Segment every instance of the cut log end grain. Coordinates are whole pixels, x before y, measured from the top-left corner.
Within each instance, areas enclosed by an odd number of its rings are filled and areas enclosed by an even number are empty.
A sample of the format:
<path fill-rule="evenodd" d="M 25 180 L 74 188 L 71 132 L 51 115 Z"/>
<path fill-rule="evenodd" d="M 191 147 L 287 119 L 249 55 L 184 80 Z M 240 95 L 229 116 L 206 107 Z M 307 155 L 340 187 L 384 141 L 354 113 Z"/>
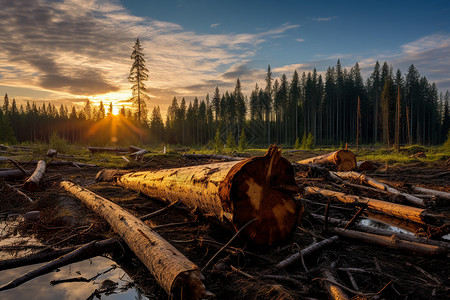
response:
<path fill-rule="evenodd" d="M 357 169 L 356 155 L 352 152 L 348 150 L 339 150 L 334 152 L 311 158 L 300 161 L 297 162 L 300 164 L 317 164 L 330 165 L 334 165 L 338 171 L 349 171 Z"/>
<path fill-rule="evenodd" d="M 281 149 L 271 146 L 266 155 L 249 159 L 238 163 L 232 167 L 218 188 L 224 211 L 233 213 L 233 225 L 237 230 L 251 220 L 257 218 L 254 222 L 244 229 L 243 235 L 248 236 L 254 243 L 270 245 L 285 239 L 290 235 L 297 221 L 299 209 L 293 200 L 291 191 L 276 188 L 280 186 L 296 186 L 293 167 L 287 160 L 281 157 Z"/>

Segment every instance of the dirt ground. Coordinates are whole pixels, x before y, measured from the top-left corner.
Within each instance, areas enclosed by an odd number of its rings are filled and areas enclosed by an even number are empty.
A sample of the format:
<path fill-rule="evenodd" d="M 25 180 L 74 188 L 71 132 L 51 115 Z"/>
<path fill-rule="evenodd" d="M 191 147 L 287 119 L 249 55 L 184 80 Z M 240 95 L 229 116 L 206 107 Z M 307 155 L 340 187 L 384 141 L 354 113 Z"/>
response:
<path fill-rule="evenodd" d="M 275 269 L 274 265 L 297 251 L 332 235 L 314 215 L 325 215 L 328 199 L 321 197 L 305 197 L 301 194 L 296 196 L 306 210 L 291 238 L 282 244 L 265 249 L 236 238 L 227 250 L 221 253 L 210 267 L 203 272 L 207 289 L 216 295 L 217 299 L 326 299 L 330 296 L 324 287 L 327 283 L 324 275 L 327 270 L 333 274 L 336 281 L 342 284 L 345 293 L 354 299 L 448 299 L 450 295 L 449 261 L 448 256 L 421 256 L 341 238 L 330 245 L 304 258 L 304 263 L 298 262 L 284 270 Z M 137 216 L 141 216 L 165 207 L 165 203 L 108 183 L 95 183 L 94 178 L 101 167 L 48 167 L 41 189 L 28 195 L 36 202 L 30 204 L 0 182 L 2 196 L 0 215 L 14 211 L 20 213 L 35 210 L 42 212 L 39 221 L 24 222 L 16 229 L 24 235 L 35 235 L 45 244 L 55 248 L 86 243 L 92 240 L 117 237 L 105 222 L 83 207 L 77 199 L 60 190 L 55 183 L 62 179 L 73 181 L 120 205 Z M 202 268 L 221 247 L 228 242 L 235 232 L 231 229 L 178 204 L 145 222 L 152 226 L 184 222 L 186 224 L 158 229 L 158 233 L 170 242 L 192 261 Z M 433 166 L 418 163 L 413 165 L 401 166 L 376 165 L 376 169 L 365 173 L 381 181 L 408 192 L 409 184 L 450 192 L 450 165 L 442 164 Z M 130 250 L 115 256 L 116 262 L 127 272 L 150 299 L 168 299 L 167 295 Z M 189 159 L 179 155 L 167 160 L 162 156 L 145 156 L 141 163 L 132 165 L 135 170 L 153 170 L 218 162 L 210 159 Z M 296 179 L 299 186 L 319 186 L 361 195 L 380 198 L 380 196 L 353 188 L 334 185 L 320 174 L 298 170 Z M 353 206 L 332 201 L 328 208 L 328 216 L 349 221 L 359 209 Z M 428 209 L 449 216 L 449 200 L 430 199 Z M 305 157 L 305 152 L 286 154 L 287 159 L 293 162 Z M 21 187 L 22 180 L 8 181 L 11 186 Z M 379 227 L 387 228 L 387 224 L 377 223 Z"/>

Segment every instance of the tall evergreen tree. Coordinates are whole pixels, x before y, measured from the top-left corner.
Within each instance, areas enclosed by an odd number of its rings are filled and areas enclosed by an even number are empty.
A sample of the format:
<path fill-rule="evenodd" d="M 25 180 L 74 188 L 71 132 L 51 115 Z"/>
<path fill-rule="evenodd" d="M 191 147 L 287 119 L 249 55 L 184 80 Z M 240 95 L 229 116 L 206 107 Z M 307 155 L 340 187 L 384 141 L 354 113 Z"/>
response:
<path fill-rule="evenodd" d="M 145 101 L 149 99 L 148 92 L 144 82 L 148 79 L 148 70 L 145 66 L 145 61 L 144 56 L 143 49 L 140 43 L 139 38 L 137 38 L 131 56 L 132 61 L 133 61 L 128 78 L 128 80 L 133 84 L 132 88 L 133 96 L 133 101 L 137 108 L 137 119 L 139 123 L 146 121 L 147 117 L 147 112 L 146 105 Z"/>

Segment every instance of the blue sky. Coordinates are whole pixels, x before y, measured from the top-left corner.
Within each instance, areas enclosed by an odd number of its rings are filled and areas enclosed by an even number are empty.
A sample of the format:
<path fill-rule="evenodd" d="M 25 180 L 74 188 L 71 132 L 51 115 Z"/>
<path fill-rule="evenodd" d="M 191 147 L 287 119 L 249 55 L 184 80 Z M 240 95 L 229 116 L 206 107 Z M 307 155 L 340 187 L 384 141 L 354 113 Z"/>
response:
<path fill-rule="evenodd" d="M 410 64 L 415 64 L 421 74 L 437 84 L 440 91 L 450 90 L 450 1 L 439 0 L 421 1 L 245 1 L 182 0 L 172 1 L 135 0 L 129 1 L 101 0 L 30 0 L 26 1 L 0 0 L 0 94 L 7 93 L 21 102 L 29 100 L 81 105 L 88 98 L 95 103 L 112 101 L 115 106 L 126 104 L 131 94 L 127 77 L 131 63 L 129 56 L 136 37 L 141 39 L 150 75 L 147 83 L 151 96 L 148 106 L 160 105 L 163 114 L 173 97 L 192 99 L 195 95 L 202 99 L 217 86 L 223 91 L 232 90 L 238 76 L 242 82 L 246 94 L 258 83 L 262 86 L 267 65 L 271 65 L 275 78 L 285 73 L 290 78 L 294 70 L 309 72 L 315 67 L 320 73 L 340 59 L 343 66 L 349 68 L 358 62 L 366 79 L 377 59 L 405 73 Z"/>

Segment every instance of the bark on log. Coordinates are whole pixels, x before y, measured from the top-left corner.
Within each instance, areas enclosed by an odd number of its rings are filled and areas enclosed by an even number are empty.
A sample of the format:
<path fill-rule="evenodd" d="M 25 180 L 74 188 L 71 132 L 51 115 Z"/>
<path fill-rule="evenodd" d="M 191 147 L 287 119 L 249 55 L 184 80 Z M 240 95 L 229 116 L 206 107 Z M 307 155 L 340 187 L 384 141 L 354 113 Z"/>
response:
<path fill-rule="evenodd" d="M 198 299 L 206 295 L 205 287 L 201 280 L 203 277 L 197 266 L 189 260 L 180 252 L 138 218 L 123 209 L 118 205 L 86 189 L 66 181 L 62 181 L 60 186 L 81 200 L 85 205 L 107 221 L 117 234 L 121 236 L 131 249 L 155 277 L 159 284 L 165 289 L 168 294 L 177 298 L 187 298 Z"/>
<path fill-rule="evenodd" d="M 422 224 L 431 224 L 438 223 L 441 221 L 439 216 L 431 213 L 424 209 L 388 202 L 369 198 L 346 194 L 339 192 L 313 187 L 305 187 L 305 194 L 313 194 L 318 193 L 328 197 L 334 197 L 344 203 L 348 203 L 358 205 L 366 205 L 369 210 L 377 211 L 389 215 L 394 216 L 398 218 L 405 219 Z"/>
<path fill-rule="evenodd" d="M 12 169 L 14 170 L 8 170 L 0 171 L 0 178 L 9 179 L 11 179 L 22 178 L 26 176 L 21 170 Z M 27 172 L 31 173 L 34 170 L 28 170 Z"/>
<path fill-rule="evenodd" d="M 86 147 L 91 153 L 102 152 L 112 152 L 116 153 L 123 152 L 130 152 L 130 150 L 129 148 L 117 147 Z"/>
<path fill-rule="evenodd" d="M 388 247 L 389 248 L 405 251 L 412 254 L 425 255 L 440 255 L 445 254 L 449 252 L 447 248 L 432 245 L 424 244 L 402 240 L 395 236 L 395 234 L 389 237 L 352 230 L 339 228 L 332 228 L 331 231 L 337 235 L 353 239 L 357 239 L 364 242 Z"/>
<path fill-rule="evenodd" d="M 33 173 L 24 184 L 24 188 L 29 191 L 31 192 L 36 191 L 39 187 L 39 183 L 41 179 L 44 174 L 46 166 L 45 162 L 43 160 L 39 160 L 41 161 L 38 161 L 37 166 L 34 172 Z"/>
<path fill-rule="evenodd" d="M 348 150 L 339 150 L 334 152 L 315 157 L 299 161 L 297 162 L 300 164 L 316 164 L 331 165 L 335 166 L 338 171 L 350 171 L 356 169 L 357 165 L 356 158 L 355 154 Z"/>
<path fill-rule="evenodd" d="M 183 154 L 183 156 L 187 158 L 191 158 L 195 159 L 197 158 L 214 159 L 218 160 L 235 161 L 240 161 L 245 159 L 246 158 L 239 157 L 235 157 L 223 155 L 213 154 Z"/>
<path fill-rule="evenodd" d="M 409 194 L 400 191 L 363 174 L 356 172 L 332 172 L 336 175 L 341 178 L 351 180 L 358 180 L 367 184 L 371 186 L 390 193 L 394 195 L 398 195 L 405 198 L 408 201 L 413 204 L 421 207 L 425 207 L 424 200 Z"/>
<path fill-rule="evenodd" d="M 295 203 L 292 192 L 287 190 L 289 186 L 296 187 L 293 168 L 290 162 L 281 157 L 281 152 L 279 148 L 271 146 L 266 155 L 252 158 L 237 162 L 228 162 L 148 172 L 139 172 L 131 173 L 115 178 L 117 184 L 142 193 L 153 198 L 157 198 L 171 202 L 178 201 L 193 209 L 198 208 L 204 215 L 213 217 L 222 222 L 230 221 L 237 230 L 251 220 L 256 218 L 257 220 L 244 229 L 242 235 L 260 245 L 270 245 L 283 240 L 290 236 L 296 226 L 300 206 Z M 102 171 L 97 177 L 99 178 L 108 179 Z"/>
<path fill-rule="evenodd" d="M 412 188 L 414 192 L 427 194 L 450 200 L 450 193 L 445 192 L 436 190 L 428 189 L 426 188 L 413 186 Z"/>
<path fill-rule="evenodd" d="M 362 171 L 375 170 L 375 168 L 374 164 L 370 161 L 359 161 L 361 162 L 357 162 L 357 167 L 358 171 Z"/>

